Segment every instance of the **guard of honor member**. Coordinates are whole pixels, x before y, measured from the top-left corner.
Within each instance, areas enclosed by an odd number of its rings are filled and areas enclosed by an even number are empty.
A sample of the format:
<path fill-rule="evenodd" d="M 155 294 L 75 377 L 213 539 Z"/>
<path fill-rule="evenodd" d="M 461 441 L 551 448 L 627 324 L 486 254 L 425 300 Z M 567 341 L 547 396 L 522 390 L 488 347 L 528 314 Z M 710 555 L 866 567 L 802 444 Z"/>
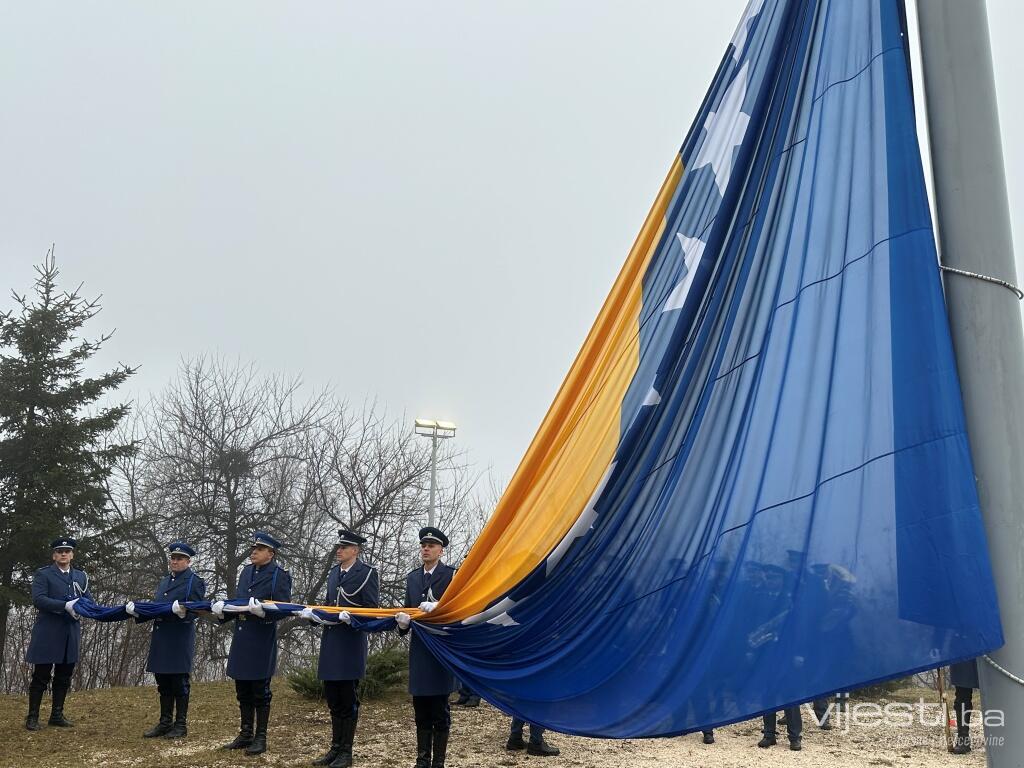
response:
<path fill-rule="evenodd" d="M 360 705 L 357 688 L 360 679 L 365 676 L 368 647 L 367 634 L 348 626 L 351 617 L 344 611 L 338 616 L 342 623 L 324 626 L 321 641 L 317 675 L 324 683 L 325 698 L 331 715 L 332 739 L 329 751 L 313 763 L 331 768 L 349 768 L 352 764 L 352 752 Z M 341 607 L 379 607 L 380 582 L 377 570 L 358 558 L 366 538 L 342 528 L 338 533 L 336 556 L 337 562 L 328 575 L 326 604 Z"/>
<path fill-rule="evenodd" d="M 227 675 L 235 680 L 236 695 L 240 711 L 240 734 L 223 749 L 244 749 L 248 755 L 265 753 L 271 699 L 271 679 L 276 669 L 277 653 L 277 621 L 289 615 L 278 611 L 267 614 L 256 601 L 290 602 L 293 581 L 288 571 L 278 565 L 275 558 L 282 544 L 267 533 L 258 530 L 254 535 L 249 564 L 242 569 L 236 589 L 236 598 L 250 599 L 251 614 L 223 614 L 223 601 L 216 602 L 211 609 L 224 621 L 236 620 L 227 665 Z"/>
<path fill-rule="evenodd" d="M 53 675 L 51 715 L 48 722 L 50 726 L 71 727 L 72 723 L 63 714 L 65 700 L 71 685 L 71 677 L 79 656 L 81 628 L 74 605 L 81 596 L 91 597 L 88 591 L 89 580 L 85 572 L 73 568 L 71 564 L 77 542 L 72 537 L 61 537 L 52 542 L 52 564 L 39 569 L 34 574 L 31 591 L 33 604 L 38 610 L 25 660 L 34 667 L 29 690 L 29 708 L 25 726 L 29 730 L 39 730 L 39 711 L 43 695 Z"/>
<path fill-rule="evenodd" d="M 459 687 L 456 679 L 434 656 L 415 633 L 411 637 L 409 660 L 409 691 L 412 696 L 415 715 L 417 750 L 416 768 L 444 768 L 450 725 L 449 695 Z M 449 542 L 447 536 L 436 527 L 425 527 L 419 531 L 420 553 L 423 566 L 407 575 L 405 606 L 430 611 L 441 598 L 452 580 L 455 570 L 439 560 Z M 402 635 L 410 631 L 411 618 L 407 613 L 399 612 L 395 617 Z"/>
<path fill-rule="evenodd" d="M 953 754 L 968 754 L 971 750 L 970 725 L 973 708 L 972 703 L 973 689 L 980 688 L 978 668 L 976 659 L 965 661 L 950 665 L 949 679 L 955 690 L 954 707 L 957 725 L 957 733 L 951 750 Z"/>
<path fill-rule="evenodd" d="M 161 579 L 155 590 L 154 603 L 172 603 L 172 615 L 155 618 L 146 669 L 155 675 L 160 703 L 160 717 L 158 723 L 143 734 L 147 738 L 163 736 L 170 739 L 186 737 L 190 688 L 190 676 L 193 666 L 197 615 L 186 611 L 182 603 L 203 600 L 205 596 L 205 582 L 190 568 L 195 552 L 188 544 L 179 541 L 169 544 L 169 573 Z M 127 603 L 126 610 L 139 623 L 149 620 L 135 613 L 134 603 Z"/>

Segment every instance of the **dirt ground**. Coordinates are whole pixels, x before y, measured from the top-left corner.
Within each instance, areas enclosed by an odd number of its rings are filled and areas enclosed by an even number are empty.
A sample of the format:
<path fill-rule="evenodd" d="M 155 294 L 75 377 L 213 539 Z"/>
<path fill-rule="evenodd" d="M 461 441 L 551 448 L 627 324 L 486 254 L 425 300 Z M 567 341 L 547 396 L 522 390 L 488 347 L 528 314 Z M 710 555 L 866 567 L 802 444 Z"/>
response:
<path fill-rule="evenodd" d="M 118 689 L 72 693 L 66 710 L 74 729 L 45 728 L 32 734 L 24 729 L 25 696 L 0 696 L 0 768 L 127 766 L 191 768 L 231 765 L 304 766 L 324 750 L 330 724 L 323 704 L 299 698 L 283 681 L 275 680 L 268 753 L 256 759 L 217 749 L 236 734 L 237 711 L 230 682 L 194 685 L 187 740 L 142 739 L 140 734 L 156 720 L 158 707 L 154 688 Z M 451 768 L 494 768 L 498 766 L 571 766 L 575 768 L 659 768 L 754 765 L 854 767 L 867 766 L 984 766 L 984 750 L 979 747 L 965 757 L 946 753 L 941 726 L 908 725 L 840 728 L 832 731 L 821 731 L 805 716 L 804 751 L 791 753 L 784 740 L 768 751 L 755 747 L 760 735 L 760 721 L 749 721 L 717 730 L 715 745 L 703 745 L 700 734 L 657 740 L 598 740 L 551 734 L 549 741 L 563 750 L 560 757 L 542 758 L 504 751 L 509 719 L 487 704 L 475 709 L 453 708 L 453 730 L 447 765 Z M 411 704 L 406 696 L 396 694 L 364 703 L 354 757 L 357 766 L 413 767 L 415 738 L 410 730 Z M 915 699 L 921 691 L 908 691 L 900 701 Z M 48 701 L 44 701 L 43 716 L 48 716 Z M 980 726 L 973 733 L 981 738 Z"/>

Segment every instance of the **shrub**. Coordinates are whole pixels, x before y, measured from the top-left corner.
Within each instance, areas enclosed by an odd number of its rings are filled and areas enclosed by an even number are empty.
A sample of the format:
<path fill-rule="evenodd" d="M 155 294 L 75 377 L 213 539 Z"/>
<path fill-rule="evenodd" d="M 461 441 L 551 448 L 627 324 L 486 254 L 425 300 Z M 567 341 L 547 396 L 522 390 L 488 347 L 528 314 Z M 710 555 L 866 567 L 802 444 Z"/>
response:
<path fill-rule="evenodd" d="M 360 685 L 360 697 L 366 699 L 377 698 L 389 691 L 401 687 L 407 676 L 408 657 L 405 645 L 399 644 L 368 655 L 366 674 Z M 312 656 L 307 665 L 298 668 L 286 674 L 286 679 L 290 687 L 301 696 L 308 699 L 319 700 L 324 698 L 324 689 L 323 682 L 317 678 L 317 657 Z"/>
<path fill-rule="evenodd" d="M 286 679 L 290 687 L 304 698 L 318 700 L 324 698 L 324 690 L 323 681 L 317 678 L 317 657 L 313 655 L 307 665 L 295 669 L 286 674 Z"/>
<path fill-rule="evenodd" d="M 360 693 L 363 698 L 376 698 L 391 690 L 401 687 L 407 678 L 408 664 L 408 653 L 404 644 L 399 644 L 372 654 L 368 658 L 366 675 L 362 682 Z"/>

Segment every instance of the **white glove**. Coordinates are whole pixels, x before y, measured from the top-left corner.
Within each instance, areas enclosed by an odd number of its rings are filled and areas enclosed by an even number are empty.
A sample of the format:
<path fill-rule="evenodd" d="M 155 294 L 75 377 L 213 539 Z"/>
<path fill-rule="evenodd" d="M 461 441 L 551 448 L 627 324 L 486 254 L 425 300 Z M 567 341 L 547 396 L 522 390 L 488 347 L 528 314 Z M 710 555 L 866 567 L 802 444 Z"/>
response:
<path fill-rule="evenodd" d="M 218 600 L 211 604 L 211 612 L 219 618 L 223 620 L 223 610 L 226 602 L 222 600 Z"/>
<path fill-rule="evenodd" d="M 424 612 L 428 613 L 432 611 L 436 606 L 438 602 L 422 602 L 418 607 L 418 609 Z"/>
<path fill-rule="evenodd" d="M 265 618 L 266 613 L 258 599 L 251 597 L 249 601 L 248 608 L 250 613 L 260 618 Z"/>
<path fill-rule="evenodd" d="M 333 626 L 335 622 L 321 618 L 321 616 L 315 613 L 313 609 L 307 606 L 300 611 L 298 615 L 322 626 Z"/>
<path fill-rule="evenodd" d="M 78 601 L 79 598 L 74 599 L 66 602 L 64 607 L 70 616 L 75 620 L 79 620 L 79 615 L 74 611 L 74 606 Z"/>
<path fill-rule="evenodd" d="M 129 601 L 125 606 L 126 613 L 133 617 L 138 618 L 139 616 L 135 609 L 135 605 L 133 601 Z"/>
<path fill-rule="evenodd" d="M 187 609 L 183 606 L 181 606 L 178 600 L 174 600 L 171 607 L 171 611 L 180 618 L 183 619 L 187 616 Z"/>
<path fill-rule="evenodd" d="M 405 630 L 409 628 L 411 621 L 410 615 L 404 612 L 398 612 L 395 616 L 396 621 L 400 629 Z"/>
<path fill-rule="evenodd" d="M 338 615 L 338 620 L 343 623 L 347 624 L 351 624 L 351 614 L 347 611 L 342 610 Z"/>

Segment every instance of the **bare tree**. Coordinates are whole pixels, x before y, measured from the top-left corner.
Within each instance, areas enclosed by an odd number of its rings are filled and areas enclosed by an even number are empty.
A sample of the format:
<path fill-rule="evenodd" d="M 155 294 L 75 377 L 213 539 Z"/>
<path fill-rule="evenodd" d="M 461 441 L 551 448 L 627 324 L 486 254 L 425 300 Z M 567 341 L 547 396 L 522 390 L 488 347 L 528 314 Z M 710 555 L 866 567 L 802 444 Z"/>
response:
<path fill-rule="evenodd" d="M 233 595 L 253 530 L 266 529 L 285 542 L 280 557 L 293 576 L 293 600 L 313 604 L 323 601 L 327 575 L 333 563 L 337 528 L 343 526 L 361 531 L 369 539 L 364 556 L 380 570 L 383 605 L 400 605 L 406 573 L 417 564 L 418 530 L 425 522 L 429 495 L 430 447 L 415 437 L 405 418 L 392 418 L 373 401 L 356 410 L 325 392 L 303 397 L 300 379 L 261 375 L 253 365 L 232 364 L 219 359 L 199 358 L 183 363 L 176 378 L 144 408 L 139 408 L 112 439 L 140 445 L 139 453 L 119 459 L 107 483 L 108 509 L 103 529 L 89 532 L 104 543 L 101 554 L 86 561 L 97 602 L 109 604 L 152 598 L 152 589 L 166 571 L 166 544 L 178 538 L 189 541 L 199 552 L 192 565 L 207 583 L 209 597 Z M 81 686 L 137 685 L 146 680 L 144 665 L 151 629 L 128 622 L 101 625 L 85 623 L 82 660 L 76 673 Z M 443 451 L 439 457 L 439 522 L 453 540 L 445 559 L 458 564 L 477 535 L 497 496 L 493 488 L 478 497 L 478 479 L 459 452 Z M 229 635 L 224 628 L 209 620 L 198 624 L 194 677 L 198 680 L 222 679 Z M 4 652 L 9 672 L 0 682 L 4 690 L 22 690 L 27 682 L 24 666 L 13 662 L 22 654 L 35 612 L 25 608 L 12 614 L 10 639 Z M 282 669 L 304 664 L 316 650 L 317 633 L 304 621 L 287 621 L 280 624 Z M 395 641 L 392 635 L 372 636 L 374 648 Z"/>
<path fill-rule="evenodd" d="M 299 402 L 300 380 L 275 376 L 261 377 L 253 365 L 228 364 L 219 359 L 200 358 L 183 364 L 179 376 L 154 403 L 155 427 L 143 451 L 150 468 L 150 479 L 161 495 L 161 508 L 155 511 L 163 526 L 215 548 L 215 585 L 234 597 L 239 569 L 246 557 L 252 531 L 265 529 L 288 541 L 292 519 L 290 494 L 278 492 L 296 473 L 303 460 L 301 449 L 307 435 L 321 424 L 325 414 L 326 392 Z"/>

